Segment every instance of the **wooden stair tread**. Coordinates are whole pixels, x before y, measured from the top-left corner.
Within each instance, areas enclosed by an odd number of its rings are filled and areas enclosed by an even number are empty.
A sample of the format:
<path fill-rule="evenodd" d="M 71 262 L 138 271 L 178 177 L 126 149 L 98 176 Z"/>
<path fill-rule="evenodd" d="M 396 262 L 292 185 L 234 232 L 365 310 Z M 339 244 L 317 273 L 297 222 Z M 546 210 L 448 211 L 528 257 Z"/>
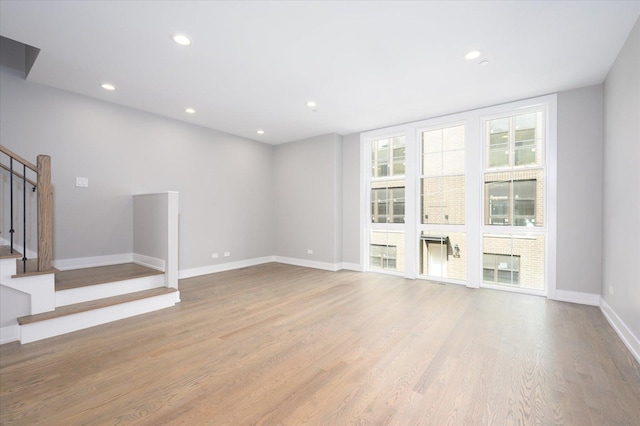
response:
<path fill-rule="evenodd" d="M 11 253 L 11 249 L 9 245 L 0 245 L 0 258 L 3 259 L 17 258 L 22 258 L 22 253 L 20 253 L 14 249 L 14 253 Z"/>
<path fill-rule="evenodd" d="M 89 311 L 148 298 L 163 295 L 179 291 L 174 288 L 161 287 L 107 298 L 105 298 L 66 306 L 58 307 L 54 311 L 25 316 L 18 318 L 18 324 L 23 325 L 30 324 L 46 320 Z"/>
<path fill-rule="evenodd" d="M 16 274 L 11 276 L 13 278 L 17 278 L 30 276 L 47 274 L 59 272 L 56 268 L 52 268 L 46 271 L 38 271 L 38 258 L 28 259 L 26 263 L 26 273 L 23 268 L 23 263 L 21 259 L 16 259 Z"/>
<path fill-rule="evenodd" d="M 138 278 L 149 276 L 165 274 L 164 272 L 133 263 L 126 263 L 124 264 L 112 265 L 61 271 L 55 272 L 55 287 L 56 291 L 65 290 L 87 286 Z"/>

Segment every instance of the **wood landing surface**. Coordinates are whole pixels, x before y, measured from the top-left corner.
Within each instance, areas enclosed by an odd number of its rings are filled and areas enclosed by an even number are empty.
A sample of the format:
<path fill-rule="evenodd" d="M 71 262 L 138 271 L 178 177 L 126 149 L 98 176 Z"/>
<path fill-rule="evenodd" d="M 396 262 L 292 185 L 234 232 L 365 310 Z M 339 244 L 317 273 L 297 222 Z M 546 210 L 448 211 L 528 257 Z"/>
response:
<path fill-rule="evenodd" d="M 56 272 L 55 277 L 55 287 L 56 291 L 77 288 L 85 286 L 101 284 L 111 282 L 163 274 L 163 272 L 133 263 L 126 263 L 124 264 L 112 265 L 88 268 L 60 271 Z"/>

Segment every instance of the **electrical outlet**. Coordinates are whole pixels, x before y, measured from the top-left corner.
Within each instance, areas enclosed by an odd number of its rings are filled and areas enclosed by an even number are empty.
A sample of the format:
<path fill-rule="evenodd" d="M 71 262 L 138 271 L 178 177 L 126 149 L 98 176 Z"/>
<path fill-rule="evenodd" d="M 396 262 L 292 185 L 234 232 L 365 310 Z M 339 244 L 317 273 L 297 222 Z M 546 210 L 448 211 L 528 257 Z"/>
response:
<path fill-rule="evenodd" d="M 614 293 L 614 287 L 611 285 L 609 285 L 609 294 L 613 295 Z"/>
<path fill-rule="evenodd" d="M 212 253 L 211 257 L 213 258 L 211 259 L 217 259 L 219 257 L 218 253 Z"/>
<path fill-rule="evenodd" d="M 313 254 L 313 250 L 312 249 L 308 249 L 307 252 L 307 254 L 311 255 Z"/>
<path fill-rule="evenodd" d="M 229 257 L 230 256 L 230 252 L 224 252 L 224 257 Z"/>

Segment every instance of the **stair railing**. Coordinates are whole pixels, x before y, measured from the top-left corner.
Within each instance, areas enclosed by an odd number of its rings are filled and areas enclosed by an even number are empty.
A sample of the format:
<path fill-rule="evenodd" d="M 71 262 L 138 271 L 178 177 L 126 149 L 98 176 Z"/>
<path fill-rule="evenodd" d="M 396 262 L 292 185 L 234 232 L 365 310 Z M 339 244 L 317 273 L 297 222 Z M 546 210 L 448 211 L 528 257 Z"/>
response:
<path fill-rule="evenodd" d="M 9 172 L 10 200 L 10 252 L 14 253 L 14 203 L 17 198 L 14 194 L 14 179 L 22 182 L 22 227 L 23 255 L 22 260 L 24 273 L 27 268 L 27 206 L 27 183 L 32 187 L 32 191 L 36 192 L 37 212 L 37 271 L 51 271 L 52 253 L 52 198 L 51 175 L 51 160 L 49 155 L 38 155 L 36 166 L 0 144 L 0 152 L 8 157 L 8 165 L 2 162 L 0 166 Z M 34 171 L 37 177 L 35 182 L 27 177 L 27 169 Z"/>

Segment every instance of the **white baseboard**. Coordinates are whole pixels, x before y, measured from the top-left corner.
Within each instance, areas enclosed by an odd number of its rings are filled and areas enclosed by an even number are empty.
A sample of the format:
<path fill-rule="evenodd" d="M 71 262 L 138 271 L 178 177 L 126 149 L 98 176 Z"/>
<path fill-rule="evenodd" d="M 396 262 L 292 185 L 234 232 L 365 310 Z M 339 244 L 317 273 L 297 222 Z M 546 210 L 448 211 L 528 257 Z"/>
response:
<path fill-rule="evenodd" d="M 37 251 L 32 250 L 28 248 L 27 247 L 26 253 L 26 257 L 29 259 L 37 258 Z M 25 253 L 24 248 L 22 245 L 16 244 L 14 241 L 14 250 L 15 250 L 23 254 Z M 3 245 L 10 246 L 10 240 L 8 240 L 4 238 L 0 238 L 0 245 Z"/>
<path fill-rule="evenodd" d="M 0 328 L 0 345 L 11 342 L 20 340 L 20 327 L 16 322 L 16 324 L 3 327 Z"/>
<path fill-rule="evenodd" d="M 594 306 L 600 306 L 600 294 L 585 293 L 561 290 L 556 290 L 554 296 L 550 296 L 551 299 L 560 301 L 573 303 Z"/>
<path fill-rule="evenodd" d="M 133 253 L 122 253 L 122 254 L 77 258 L 56 260 L 52 262 L 52 266 L 60 270 L 68 270 L 93 267 L 110 265 L 133 262 Z"/>
<path fill-rule="evenodd" d="M 132 261 L 137 264 L 153 269 L 165 272 L 165 261 L 162 259 L 155 258 L 135 253 L 132 253 Z"/>
<path fill-rule="evenodd" d="M 604 298 L 600 298 L 600 308 L 605 317 L 614 329 L 638 362 L 640 363 L 640 341 L 617 314 L 605 300 Z"/>
<path fill-rule="evenodd" d="M 274 260 L 275 262 L 317 269 L 332 271 L 337 271 L 343 268 L 341 263 L 336 264 L 324 262 L 315 261 L 304 259 L 293 258 L 278 256 L 274 256 Z"/>
<path fill-rule="evenodd" d="M 180 270 L 179 273 L 179 279 L 189 278 L 209 274 L 226 271 L 252 266 L 273 262 L 274 262 L 274 256 L 266 256 L 266 257 L 250 259 L 214 265 Z"/>
<path fill-rule="evenodd" d="M 361 264 L 343 262 L 341 265 L 341 269 L 355 271 L 359 272 L 363 272 L 364 270 Z"/>

